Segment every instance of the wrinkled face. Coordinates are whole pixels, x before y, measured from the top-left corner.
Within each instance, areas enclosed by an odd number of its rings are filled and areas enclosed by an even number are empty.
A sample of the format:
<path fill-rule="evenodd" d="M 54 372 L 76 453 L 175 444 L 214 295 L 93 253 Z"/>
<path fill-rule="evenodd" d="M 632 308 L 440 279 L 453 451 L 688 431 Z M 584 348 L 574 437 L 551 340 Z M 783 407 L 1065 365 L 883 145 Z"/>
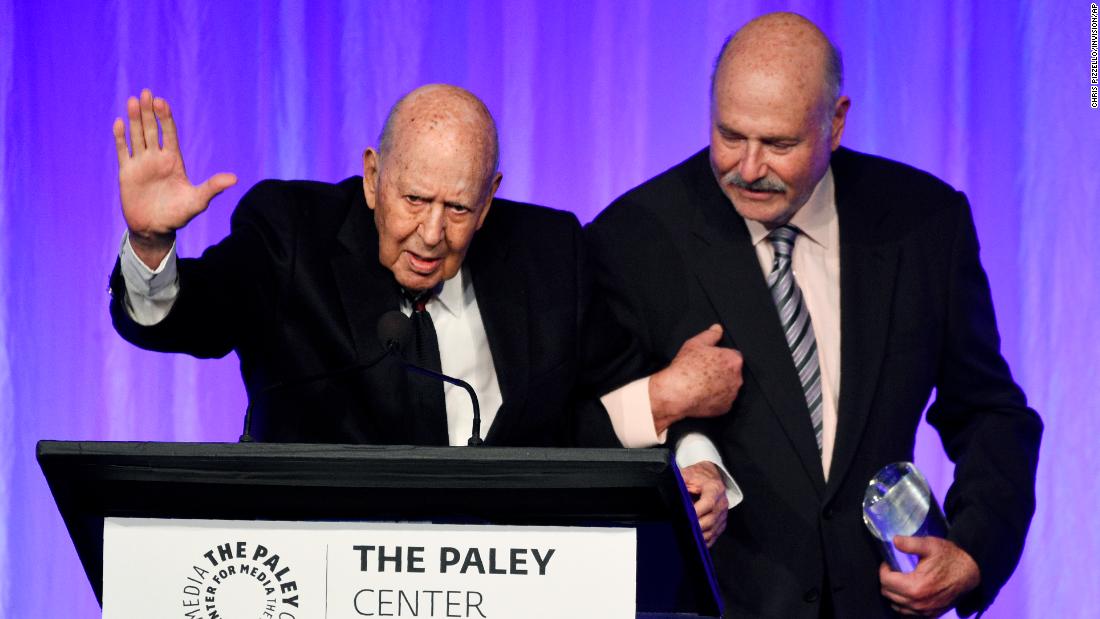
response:
<path fill-rule="evenodd" d="M 723 191 L 729 198 L 740 215 L 772 227 L 785 224 L 809 198 L 818 182 L 826 172 L 831 154 L 839 145 L 849 101 L 843 96 L 832 106 L 824 107 L 821 82 L 800 80 L 771 71 L 749 70 L 725 67 L 716 81 L 711 110 L 710 156 L 712 169 Z"/>
<path fill-rule="evenodd" d="M 487 176 L 488 165 L 478 145 L 463 142 L 460 135 L 448 135 L 435 131 L 395 139 L 391 148 L 383 155 L 369 148 L 364 155 L 364 189 L 379 233 L 379 261 L 391 270 L 400 285 L 410 291 L 427 290 L 457 274 L 475 233 L 483 223 L 500 178 L 498 173 Z"/>

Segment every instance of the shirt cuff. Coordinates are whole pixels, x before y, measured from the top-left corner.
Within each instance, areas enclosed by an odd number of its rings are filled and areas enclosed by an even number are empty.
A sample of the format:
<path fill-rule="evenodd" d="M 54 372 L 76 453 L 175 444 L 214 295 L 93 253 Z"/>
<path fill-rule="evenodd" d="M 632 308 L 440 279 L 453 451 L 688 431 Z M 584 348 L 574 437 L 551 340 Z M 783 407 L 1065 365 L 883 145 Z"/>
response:
<path fill-rule="evenodd" d="M 155 270 L 148 267 L 134 252 L 127 231 L 124 235 L 119 252 L 120 266 L 127 290 L 123 302 L 130 317 L 139 324 L 145 326 L 152 326 L 163 320 L 171 310 L 179 293 L 176 251 L 175 243 Z"/>
<path fill-rule="evenodd" d="M 727 470 L 717 449 L 708 437 L 699 432 L 690 432 L 680 438 L 675 447 L 675 455 L 677 466 L 681 469 L 704 461 L 708 461 L 716 465 L 722 475 L 726 488 L 726 498 L 731 509 L 740 503 L 743 499 L 743 494 L 736 482 Z"/>
<path fill-rule="evenodd" d="M 635 448 L 663 445 L 667 439 L 667 430 L 657 434 L 654 426 L 649 396 L 649 376 L 632 382 L 601 397 L 601 402 L 607 411 L 616 435 L 624 447 Z"/>

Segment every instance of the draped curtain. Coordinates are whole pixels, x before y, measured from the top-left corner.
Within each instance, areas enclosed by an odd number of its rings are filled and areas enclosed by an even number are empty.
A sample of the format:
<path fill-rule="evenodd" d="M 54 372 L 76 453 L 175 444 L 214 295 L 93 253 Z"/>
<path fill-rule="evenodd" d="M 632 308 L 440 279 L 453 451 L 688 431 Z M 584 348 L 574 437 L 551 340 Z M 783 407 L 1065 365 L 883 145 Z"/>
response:
<path fill-rule="evenodd" d="M 266 177 L 337 180 L 359 173 L 362 150 L 374 142 L 387 108 L 399 95 L 424 82 L 449 82 L 467 87 L 485 100 L 500 125 L 504 181 L 499 195 L 574 211 L 586 222 L 620 193 L 689 156 L 707 143 L 708 83 L 714 57 L 726 35 L 753 16 L 772 10 L 795 10 L 817 22 L 845 54 L 846 90 L 853 100 L 844 144 L 925 168 L 967 193 L 973 203 L 984 263 L 992 283 L 1005 355 L 1046 424 L 1037 491 L 1038 508 L 1022 563 L 987 617 L 1082 616 L 1100 607 L 1100 535 L 1091 518 L 1100 508 L 1100 363 L 1096 358 L 1100 310 L 1100 113 L 1089 102 L 1089 3 L 1077 0 L 992 2 L 726 1 L 347 0 L 318 2 L 0 0 L 0 617 L 97 617 L 98 608 L 33 455 L 37 440 L 232 441 L 237 436 L 245 403 L 235 357 L 211 361 L 139 351 L 117 338 L 108 321 L 106 283 L 123 231 L 110 126 L 128 96 L 147 86 L 172 102 L 189 171 L 197 181 L 222 170 L 236 173 L 241 180 L 178 236 L 181 255 L 194 255 L 226 234 L 231 208 L 249 186 Z M 924 427 L 915 457 L 942 498 L 953 474 L 936 434 Z"/>

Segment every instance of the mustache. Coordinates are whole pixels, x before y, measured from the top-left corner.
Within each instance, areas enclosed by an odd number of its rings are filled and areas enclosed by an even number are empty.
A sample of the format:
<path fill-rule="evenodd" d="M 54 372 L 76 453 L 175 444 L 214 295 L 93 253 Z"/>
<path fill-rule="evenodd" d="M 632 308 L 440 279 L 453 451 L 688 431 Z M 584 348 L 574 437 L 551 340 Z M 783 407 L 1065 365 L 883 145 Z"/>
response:
<path fill-rule="evenodd" d="M 786 184 L 781 181 L 767 177 L 763 177 L 752 182 L 746 182 L 737 170 L 732 170 L 723 176 L 721 180 L 723 185 L 732 185 L 746 190 L 760 192 L 785 193 L 788 188 Z"/>

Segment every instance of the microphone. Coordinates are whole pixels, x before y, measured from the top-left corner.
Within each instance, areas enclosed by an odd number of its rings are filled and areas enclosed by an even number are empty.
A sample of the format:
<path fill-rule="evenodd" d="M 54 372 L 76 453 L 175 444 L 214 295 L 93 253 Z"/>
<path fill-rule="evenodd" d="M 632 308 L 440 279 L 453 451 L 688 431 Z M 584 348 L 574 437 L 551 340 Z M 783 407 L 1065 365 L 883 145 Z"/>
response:
<path fill-rule="evenodd" d="M 378 339 L 382 344 L 387 353 L 398 353 L 411 342 L 413 336 L 411 320 L 401 312 L 396 310 L 391 310 L 383 314 L 379 319 L 376 326 Z"/>
<path fill-rule="evenodd" d="M 468 394 L 472 403 L 473 416 L 471 436 L 467 443 L 468 446 L 478 446 L 483 444 L 480 434 L 481 419 L 478 399 L 472 387 L 465 381 L 415 365 L 406 361 L 400 354 L 405 345 L 412 339 L 412 325 L 410 319 L 401 312 L 396 310 L 391 310 L 382 315 L 377 324 L 378 339 L 382 343 L 387 355 L 394 354 L 406 370 L 463 388 Z"/>

